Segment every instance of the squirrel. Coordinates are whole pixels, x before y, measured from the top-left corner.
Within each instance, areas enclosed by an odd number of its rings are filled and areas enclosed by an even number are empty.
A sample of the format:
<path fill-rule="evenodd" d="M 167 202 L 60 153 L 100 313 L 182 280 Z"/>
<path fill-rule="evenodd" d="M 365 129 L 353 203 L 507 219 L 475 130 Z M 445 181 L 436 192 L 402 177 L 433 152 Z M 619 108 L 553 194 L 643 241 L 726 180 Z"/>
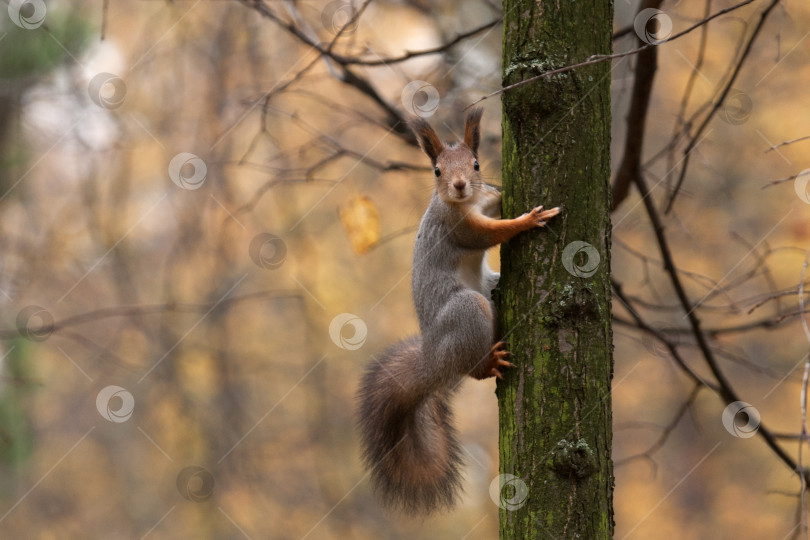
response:
<path fill-rule="evenodd" d="M 400 508 L 409 514 L 425 514 L 453 506 L 461 487 L 460 466 L 460 446 L 455 436 L 449 400 L 467 375 L 481 380 L 493 376 L 503 379 L 501 370 L 512 366 L 505 343 L 497 339 L 495 308 L 490 295 L 500 277 L 486 264 L 486 250 L 528 230 L 544 226 L 547 220 L 561 213 L 559 207 L 544 211 L 541 205 L 515 219 L 500 219 L 501 190 L 483 182 L 478 161 L 482 108 L 472 110 L 466 117 L 463 142 L 445 145 L 427 121 L 416 117 L 409 124 L 421 148 L 434 165 L 435 190 L 417 231 L 413 255 L 412 292 L 421 334 L 402 340 L 368 364 L 358 392 L 359 403 L 358 418 L 363 448 L 363 458 L 376 490 L 385 505 Z"/>

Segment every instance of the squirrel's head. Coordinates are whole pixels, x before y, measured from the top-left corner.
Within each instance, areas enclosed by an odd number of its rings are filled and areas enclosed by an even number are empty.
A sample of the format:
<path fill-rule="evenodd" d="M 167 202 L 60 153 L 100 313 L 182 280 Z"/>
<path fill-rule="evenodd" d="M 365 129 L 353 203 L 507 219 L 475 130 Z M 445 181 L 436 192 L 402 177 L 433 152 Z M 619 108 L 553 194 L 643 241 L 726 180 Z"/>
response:
<path fill-rule="evenodd" d="M 409 123 L 421 148 L 430 159 L 434 169 L 437 193 L 446 203 L 455 204 L 467 202 L 475 197 L 482 182 L 477 155 L 480 139 L 480 122 L 483 110 L 479 107 L 469 112 L 466 118 L 463 141 L 449 145 L 443 143 L 433 128 L 423 118 L 415 118 Z"/>

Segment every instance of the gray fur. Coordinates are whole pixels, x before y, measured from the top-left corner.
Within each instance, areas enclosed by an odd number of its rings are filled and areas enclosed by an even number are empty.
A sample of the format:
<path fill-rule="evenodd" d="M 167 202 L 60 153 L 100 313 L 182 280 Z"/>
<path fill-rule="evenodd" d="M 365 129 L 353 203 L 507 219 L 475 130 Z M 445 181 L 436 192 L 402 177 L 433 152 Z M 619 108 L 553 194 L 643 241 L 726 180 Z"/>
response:
<path fill-rule="evenodd" d="M 423 119 L 414 120 L 412 127 L 422 148 L 440 172 L 432 199 L 421 221 L 414 245 L 412 289 L 421 334 L 402 341 L 390 348 L 368 366 L 359 390 L 359 418 L 364 460 L 371 473 L 373 483 L 385 504 L 401 508 L 410 513 L 424 514 L 453 505 L 460 489 L 460 447 L 455 437 L 449 401 L 463 378 L 469 375 L 482 378 L 489 375 L 491 351 L 495 338 L 495 310 L 490 297 L 500 275 L 491 271 L 485 261 L 486 250 L 494 245 L 493 240 L 470 224 L 468 215 L 472 212 L 492 218 L 500 218 L 500 191 L 484 184 L 479 171 L 474 169 L 480 136 L 481 112 L 477 110 L 468 115 L 464 143 L 445 145 Z"/>

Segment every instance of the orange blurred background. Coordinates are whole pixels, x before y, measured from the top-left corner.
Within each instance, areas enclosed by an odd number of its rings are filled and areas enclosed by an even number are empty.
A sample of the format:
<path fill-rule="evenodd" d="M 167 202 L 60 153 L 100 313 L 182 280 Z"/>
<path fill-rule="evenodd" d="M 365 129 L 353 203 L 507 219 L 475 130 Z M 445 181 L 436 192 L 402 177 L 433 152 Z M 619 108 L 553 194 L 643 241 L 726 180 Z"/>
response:
<path fill-rule="evenodd" d="M 428 160 L 386 123 L 382 107 L 337 78 L 341 69 L 239 1 L 116 1 L 48 2 L 44 24 L 25 30 L 0 13 L 0 119 L 0 293 L 3 369 L 0 385 L 0 529 L 7 538 L 495 538 L 499 511 L 488 491 L 498 472 L 496 383 L 467 381 L 453 406 L 465 452 L 465 497 L 449 514 L 414 520 L 380 508 L 361 466 L 353 415 L 354 396 L 363 366 L 386 345 L 418 330 L 409 290 L 413 234 L 433 189 Z M 764 186 L 808 168 L 808 140 L 766 151 L 780 142 L 810 135 L 809 4 L 787 1 L 773 12 L 735 84 L 735 100 L 720 110 L 693 152 L 684 188 L 666 222 L 666 231 L 693 302 L 705 298 L 699 313 L 708 329 L 740 325 L 794 311 L 808 237 L 808 202 L 790 181 Z M 788 538 L 797 531 L 799 481 L 758 438 L 733 437 L 720 422 L 724 404 L 706 388 L 691 395 L 693 385 L 659 344 L 617 321 L 613 381 L 616 537 L 623 538 Z M 463 107 L 501 87 L 501 27 L 496 24 L 442 53 L 377 67 L 352 67 L 397 111 L 412 112 L 403 92 L 413 81 L 425 81 L 439 98 L 430 121 L 447 140 L 459 137 Z M 770 328 L 718 333 L 712 343 L 732 384 L 775 433 L 799 433 L 801 373 L 809 345 L 795 315 Z M 384 58 L 438 46 L 501 15 L 499 2 L 451 2 L 372 2 L 336 43 L 341 54 Z M 635 192 L 614 212 L 613 275 L 629 295 L 647 302 L 647 320 L 671 332 L 688 325 L 662 268 L 654 236 Z M 658 206 L 665 204 L 683 149 L 653 159 L 670 141 L 700 46 L 700 30 L 661 47 L 644 148 L 647 178 Z M 758 1 L 709 23 L 705 57 L 694 79 L 687 117 L 713 100 L 762 6 Z M 268 2 L 270 10 L 327 43 L 346 21 L 346 4 Z M 613 61 L 613 170 L 621 159 L 634 59 Z M 481 166 L 489 182 L 500 183 L 500 105 L 497 97 L 485 101 Z M 704 17 L 704 2 L 663 3 L 675 33 Z M 712 378 L 686 335 L 679 350 L 699 374 Z M 616 2 L 614 29 L 632 25 L 636 3 Z M 613 42 L 617 52 L 637 46 L 633 32 Z M 715 0 L 712 13 L 734 4 Z M 796 440 L 780 441 L 795 456 Z M 616 300 L 615 315 L 630 320 Z"/>

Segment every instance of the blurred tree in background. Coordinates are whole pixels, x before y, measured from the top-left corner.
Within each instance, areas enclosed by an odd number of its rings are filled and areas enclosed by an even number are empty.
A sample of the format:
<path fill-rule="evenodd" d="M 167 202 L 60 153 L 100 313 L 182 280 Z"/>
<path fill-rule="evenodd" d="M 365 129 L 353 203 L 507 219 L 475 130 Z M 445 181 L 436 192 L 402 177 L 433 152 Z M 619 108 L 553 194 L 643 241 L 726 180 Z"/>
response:
<path fill-rule="evenodd" d="M 428 117 L 446 139 L 458 139 L 464 107 L 501 89 L 502 21 L 513 17 L 491 0 L 437 2 L 87 1 L 10 0 L 0 17 L 0 339 L 0 531 L 9 538 L 494 538 L 500 509 L 495 383 L 469 381 L 454 399 L 466 461 L 465 498 L 455 511 L 420 521 L 382 512 L 359 460 L 353 412 L 358 373 L 376 352 L 417 328 L 408 285 L 413 233 L 433 189 L 433 178 L 404 123 L 412 114 Z M 576 73 L 583 96 L 591 90 L 590 65 L 611 72 L 612 278 L 615 373 L 613 389 L 616 533 L 617 537 L 772 538 L 803 537 L 802 376 L 808 350 L 798 295 L 808 240 L 807 85 L 810 81 L 806 49 L 810 4 L 770 0 L 650 1 L 615 4 L 612 56 L 561 58 L 549 66 L 540 55 L 526 59 L 525 88 L 550 86 L 555 75 Z M 500 183 L 501 104 L 486 99 L 480 165 L 489 182 Z M 572 34 L 595 32 L 589 23 L 570 21 Z"/>

